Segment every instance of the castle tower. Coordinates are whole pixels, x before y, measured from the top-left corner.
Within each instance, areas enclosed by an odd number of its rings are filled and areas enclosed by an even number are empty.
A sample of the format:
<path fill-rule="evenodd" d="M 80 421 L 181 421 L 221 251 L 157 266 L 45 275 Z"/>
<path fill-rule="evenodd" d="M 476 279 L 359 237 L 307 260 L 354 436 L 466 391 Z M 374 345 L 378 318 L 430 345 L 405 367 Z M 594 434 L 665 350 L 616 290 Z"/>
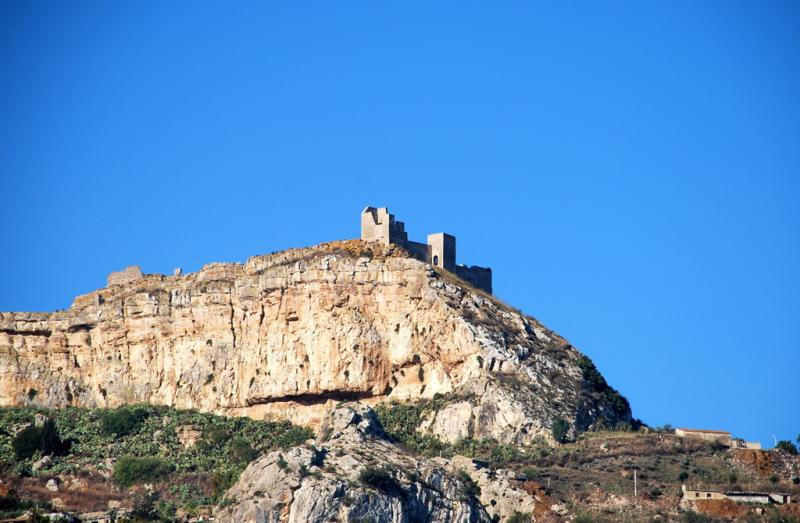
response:
<path fill-rule="evenodd" d="M 430 263 L 435 266 L 451 272 L 455 272 L 456 262 L 456 237 L 446 233 L 436 233 L 428 235 L 427 239 L 427 243 L 430 247 Z"/>
<path fill-rule="evenodd" d="M 405 248 L 407 241 L 407 234 L 404 228 L 404 223 L 400 221 L 395 221 L 394 215 L 390 214 L 387 207 L 378 208 L 370 207 L 366 207 L 361 214 L 361 239 L 367 241 L 376 241 L 385 244 L 393 243 L 401 246 Z"/>

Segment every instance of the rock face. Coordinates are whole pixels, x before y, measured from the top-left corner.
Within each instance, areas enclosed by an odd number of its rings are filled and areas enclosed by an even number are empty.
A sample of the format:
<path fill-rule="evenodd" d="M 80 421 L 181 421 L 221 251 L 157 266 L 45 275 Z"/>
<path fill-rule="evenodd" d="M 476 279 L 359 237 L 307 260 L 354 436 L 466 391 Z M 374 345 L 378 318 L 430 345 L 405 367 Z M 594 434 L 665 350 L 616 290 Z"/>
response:
<path fill-rule="evenodd" d="M 339 401 L 358 400 L 371 404 L 387 400 L 412 401 L 444 393 L 460 398 L 425 421 L 420 429 L 451 441 L 461 437 L 492 437 L 502 442 L 526 443 L 537 436 L 549 437 L 554 418 L 569 420 L 573 430 L 632 420 L 628 403 L 589 386 L 580 365 L 581 353 L 536 321 L 473 289 L 450 274 L 411 258 L 401 248 L 357 241 L 345 241 L 250 258 L 245 264 L 210 264 L 195 273 L 179 276 L 139 275 L 135 269 L 109 279 L 110 286 L 77 298 L 69 309 L 52 313 L 0 313 L 0 405 L 25 405 L 102 407 L 141 402 L 262 418 L 289 418 L 295 423 L 318 426 L 326 412 Z"/>
<path fill-rule="evenodd" d="M 362 404 L 344 404 L 331 411 L 314 446 L 296 447 L 284 452 L 276 451 L 262 457 L 250 464 L 233 487 L 224 495 L 227 500 L 214 516 L 221 523 L 245 521 L 260 523 L 284 521 L 293 522 L 364 521 L 401 522 L 422 521 L 445 522 L 490 522 L 490 517 L 466 482 L 431 460 L 417 459 L 401 451 L 385 439 L 381 426 L 372 410 Z"/>

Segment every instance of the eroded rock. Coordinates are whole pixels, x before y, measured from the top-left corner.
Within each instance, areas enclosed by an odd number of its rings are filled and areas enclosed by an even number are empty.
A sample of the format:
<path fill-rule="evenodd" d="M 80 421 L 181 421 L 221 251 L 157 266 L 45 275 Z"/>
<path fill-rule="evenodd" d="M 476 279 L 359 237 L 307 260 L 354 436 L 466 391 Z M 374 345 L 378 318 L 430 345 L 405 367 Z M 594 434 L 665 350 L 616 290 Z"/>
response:
<path fill-rule="evenodd" d="M 133 268 L 109 280 L 110 286 L 77 298 L 68 310 L 51 313 L 0 313 L 0 405 L 112 407 L 139 402 L 258 418 L 282 418 L 317 428 L 328 410 L 341 401 L 415 401 L 447 393 L 470 399 L 426 420 L 421 429 L 449 441 L 464 437 L 491 437 L 503 442 L 527 443 L 538 437 L 549 437 L 553 419 L 564 418 L 575 428 L 587 428 L 600 419 L 630 421 L 630 409 L 614 407 L 604 396 L 587 392 L 575 349 L 535 320 L 461 285 L 458 279 L 411 258 L 399 248 L 354 240 L 254 257 L 243 264 L 213 262 L 195 273 L 180 275 L 143 275 Z"/>
<path fill-rule="evenodd" d="M 278 522 L 374 521 L 397 522 L 423 521 L 444 522 L 490 522 L 491 518 L 478 499 L 468 494 L 465 484 L 445 467 L 434 461 L 411 456 L 386 440 L 383 430 L 373 411 L 365 405 L 348 403 L 336 407 L 324 420 L 315 446 L 303 446 L 267 454 L 249 465 L 237 482 L 225 495 L 228 504 L 215 513 L 216 520 L 222 522 Z"/>

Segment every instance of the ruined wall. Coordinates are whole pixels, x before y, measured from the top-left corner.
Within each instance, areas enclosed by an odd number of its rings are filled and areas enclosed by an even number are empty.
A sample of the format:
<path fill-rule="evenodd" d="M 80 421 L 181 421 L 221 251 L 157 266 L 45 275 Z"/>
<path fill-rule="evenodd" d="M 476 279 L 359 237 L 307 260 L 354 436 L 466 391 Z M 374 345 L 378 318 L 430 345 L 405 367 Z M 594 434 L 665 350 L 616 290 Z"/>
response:
<path fill-rule="evenodd" d="M 470 284 L 474 287 L 483 290 L 492 295 L 492 273 L 491 269 L 477 266 L 470 266 L 458 265 L 455 272 L 459 277 Z"/>
<path fill-rule="evenodd" d="M 430 251 L 430 246 L 426 244 L 409 240 L 406 244 L 406 250 L 415 258 L 426 263 L 430 263 L 431 258 Z"/>
<path fill-rule="evenodd" d="M 361 239 L 367 241 L 376 241 L 386 245 L 391 243 L 405 247 L 407 242 L 407 234 L 404 228 L 404 223 L 400 221 L 396 221 L 394 215 L 390 214 L 387 208 L 379 208 L 367 207 L 362 211 L 361 218 Z"/>

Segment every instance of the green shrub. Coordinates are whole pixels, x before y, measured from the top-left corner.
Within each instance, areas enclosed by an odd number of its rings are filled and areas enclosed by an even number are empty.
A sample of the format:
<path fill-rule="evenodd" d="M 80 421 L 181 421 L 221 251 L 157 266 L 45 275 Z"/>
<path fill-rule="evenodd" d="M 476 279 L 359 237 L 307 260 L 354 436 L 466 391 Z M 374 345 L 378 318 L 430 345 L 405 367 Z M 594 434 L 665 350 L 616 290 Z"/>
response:
<path fill-rule="evenodd" d="M 465 470 L 459 470 L 457 474 L 458 479 L 462 482 L 461 493 L 466 499 L 478 499 L 481 493 L 481 489 L 473 479 L 469 475 Z"/>
<path fill-rule="evenodd" d="M 682 482 L 684 482 L 688 479 L 689 475 L 688 472 L 684 471 L 681 471 L 678 476 L 678 480 Z"/>
<path fill-rule="evenodd" d="M 777 443 L 776 448 L 780 450 L 784 451 L 792 455 L 798 455 L 798 448 L 790 441 L 786 440 L 782 440 Z"/>
<path fill-rule="evenodd" d="M 279 454 L 277 462 L 276 462 L 278 466 L 281 470 L 285 470 L 289 467 L 288 462 L 287 462 L 282 454 Z"/>
<path fill-rule="evenodd" d="M 690 510 L 683 513 L 682 516 L 682 521 L 685 523 L 710 523 L 714 520 L 710 517 L 704 514 L 698 513 Z"/>
<path fill-rule="evenodd" d="M 364 484 L 385 492 L 390 493 L 396 492 L 398 490 L 398 486 L 396 482 L 386 469 L 373 467 L 365 467 L 359 475 L 359 481 Z"/>
<path fill-rule="evenodd" d="M 148 417 L 148 413 L 145 409 L 141 408 L 120 407 L 120 408 L 103 411 L 100 416 L 101 425 L 104 434 L 108 436 L 112 435 L 125 436 L 130 434 Z"/>
<path fill-rule="evenodd" d="M 567 439 L 567 435 L 570 428 L 569 423 L 565 420 L 561 418 L 556 418 L 552 424 L 552 434 L 555 440 L 560 443 L 564 443 Z"/>
<path fill-rule="evenodd" d="M 228 432 L 221 427 L 215 426 L 211 426 L 204 429 L 203 433 L 203 437 L 204 441 L 212 445 L 217 446 L 222 446 L 228 440 L 229 436 Z"/>
<path fill-rule="evenodd" d="M 174 469 L 170 464 L 160 458 L 151 456 L 144 457 L 124 456 L 117 461 L 114 467 L 113 476 L 116 482 L 122 486 L 129 486 L 137 483 L 158 481 L 167 475 Z"/>
<path fill-rule="evenodd" d="M 240 437 L 232 439 L 229 445 L 230 455 L 232 460 L 238 463 L 247 464 L 256 459 L 260 454 L 253 448 L 248 441 Z"/>
<path fill-rule="evenodd" d="M 212 488 L 215 495 L 221 495 L 235 484 L 240 475 L 239 470 L 228 468 L 224 468 L 214 471 L 212 478 Z"/>
<path fill-rule="evenodd" d="M 493 464 L 500 465 L 519 459 L 521 456 L 518 447 L 506 444 L 498 444 L 491 450 L 490 457 Z"/>
<path fill-rule="evenodd" d="M 54 424 L 51 420 L 46 420 L 43 425 L 39 427 L 31 425 L 20 431 L 16 434 L 12 441 L 12 446 L 17 460 L 22 460 L 30 458 L 38 451 L 43 455 L 54 454 L 61 454 L 66 451 L 68 446 L 62 441 L 58 432 Z"/>
<path fill-rule="evenodd" d="M 532 521 L 531 515 L 528 513 L 524 513 L 516 511 L 505 521 L 508 523 L 528 523 Z"/>
<path fill-rule="evenodd" d="M 159 514 L 156 508 L 156 503 L 160 497 L 157 492 L 151 492 L 147 493 L 140 493 L 136 498 L 130 515 L 136 520 L 152 521 L 156 521 L 160 520 Z"/>

